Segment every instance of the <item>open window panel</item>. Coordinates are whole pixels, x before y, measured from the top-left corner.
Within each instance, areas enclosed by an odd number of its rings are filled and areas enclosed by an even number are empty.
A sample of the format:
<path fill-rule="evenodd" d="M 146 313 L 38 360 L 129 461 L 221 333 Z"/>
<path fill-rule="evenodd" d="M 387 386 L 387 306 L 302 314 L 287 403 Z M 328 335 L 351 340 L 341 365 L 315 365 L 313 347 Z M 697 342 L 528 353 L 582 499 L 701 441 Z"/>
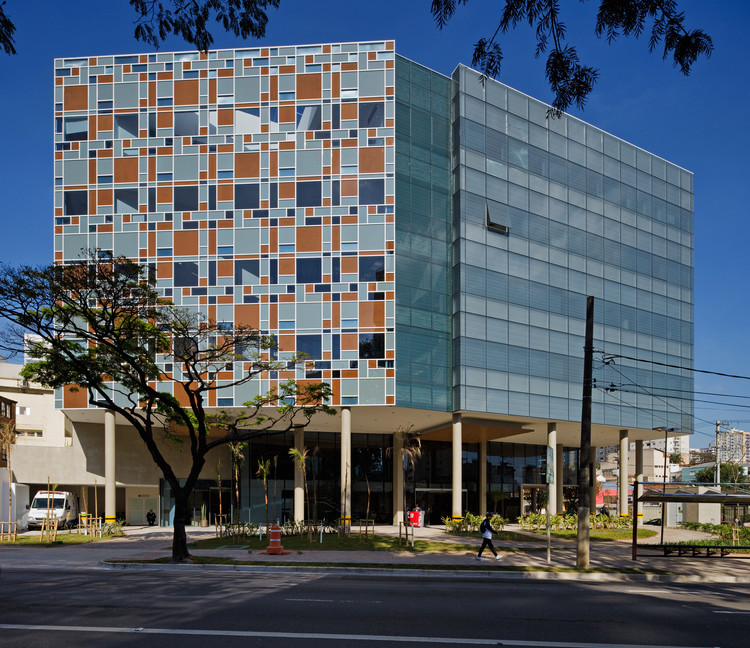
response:
<path fill-rule="evenodd" d="M 489 230 L 500 234 L 507 235 L 509 234 L 509 227 L 500 223 L 493 221 L 491 217 L 488 202 L 485 205 L 485 210 L 486 226 Z"/>

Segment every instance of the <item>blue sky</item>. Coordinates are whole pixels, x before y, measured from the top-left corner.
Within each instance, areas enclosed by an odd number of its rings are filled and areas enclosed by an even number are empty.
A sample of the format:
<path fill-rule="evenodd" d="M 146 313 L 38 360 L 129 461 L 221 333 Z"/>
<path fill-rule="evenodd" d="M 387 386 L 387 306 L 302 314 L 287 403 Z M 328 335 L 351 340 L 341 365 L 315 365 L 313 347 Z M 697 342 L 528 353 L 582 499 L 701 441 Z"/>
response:
<path fill-rule="evenodd" d="M 647 40 L 621 40 L 612 45 L 593 37 L 596 1 L 563 3 L 570 42 L 577 44 L 581 60 L 600 69 L 600 79 L 584 111 L 572 110 L 572 114 L 695 173 L 695 368 L 750 376 L 747 324 L 750 314 L 746 282 L 750 274 L 748 202 L 746 198 L 750 137 L 744 123 L 750 95 L 744 66 L 750 2 L 679 0 L 691 27 L 702 27 L 714 38 L 715 52 L 711 59 L 699 61 L 690 77 L 684 77 L 657 53 L 649 55 Z M 0 105 L 0 173 L 3 262 L 45 264 L 52 260 L 53 58 L 153 51 L 132 37 L 134 13 L 126 0 L 83 0 L 45 3 L 43 16 L 38 2 L 8 0 L 4 8 L 16 26 L 16 56 L 0 55 L 0 74 L 4 100 Z M 459 63 L 470 64 L 473 42 L 494 32 L 493 9 L 499 4 L 490 0 L 470 0 L 442 32 L 436 29 L 429 13 L 430 0 L 366 2 L 282 0 L 280 10 L 272 10 L 266 36 L 261 42 L 276 45 L 395 38 L 398 53 L 447 75 Z M 750 430 L 750 410 L 701 402 L 707 400 L 750 404 L 738 396 L 750 396 L 750 382 L 697 373 L 695 390 L 733 395 L 730 399 L 697 395 L 694 447 L 706 446 L 713 437 L 714 421 L 719 419 Z M 552 100 L 544 78 L 544 60 L 534 60 L 534 32 L 524 27 L 503 38 L 505 57 L 500 81 L 540 99 Z M 234 47 L 249 43 L 223 33 L 218 25 L 214 31 L 215 47 Z M 162 47 L 165 51 L 190 49 L 181 39 L 171 38 Z"/>

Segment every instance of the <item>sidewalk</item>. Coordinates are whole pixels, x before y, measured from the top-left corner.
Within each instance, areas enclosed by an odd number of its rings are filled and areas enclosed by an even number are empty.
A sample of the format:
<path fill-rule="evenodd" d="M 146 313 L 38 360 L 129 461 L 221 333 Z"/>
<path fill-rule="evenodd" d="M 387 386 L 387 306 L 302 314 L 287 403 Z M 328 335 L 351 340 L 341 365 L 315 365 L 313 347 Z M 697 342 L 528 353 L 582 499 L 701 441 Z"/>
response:
<path fill-rule="evenodd" d="M 525 569 L 574 568 L 576 563 L 575 541 L 552 539 L 551 565 L 546 563 L 546 542 L 495 542 L 502 559 L 496 562 L 491 554 L 481 562 L 475 560 L 476 551 L 433 552 L 391 551 L 332 551 L 315 549 L 315 541 L 309 548 L 278 557 L 231 546 L 210 550 L 190 550 L 194 555 L 224 557 L 236 560 L 250 560 L 261 564 L 241 567 L 226 566 L 222 569 L 241 570 L 367 573 L 371 572 L 404 574 L 404 568 L 411 568 L 408 575 L 479 577 L 613 581 L 706 582 L 725 583 L 750 582 L 750 557 L 740 558 L 731 556 L 704 558 L 664 556 L 639 544 L 639 560 L 632 561 L 630 542 L 591 542 L 590 565 L 593 570 L 637 570 L 665 572 L 638 574 L 595 572 L 591 573 L 535 571 L 521 571 Z M 4 569 L 62 568 L 73 569 L 92 569 L 101 566 L 126 568 L 191 569 L 221 569 L 220 566 L 192 566 L 122 564 L 108 561 L 146 561 L 171 555 L 172 529 L 157 527 L 125 527 L 125 537 L 95 543 L 49 547 L 24 547 L 0 546 L 0 566 Z M 479 545 L 481 538 L 448 536 L 442 526 L 416 529 L 415 538 Z M 189 527 L 188 542 L 215 536 L 215 528 Z M 670 541 L 686 539 L 693 533 L 680 529 L 665 529 L 665 540 Z M 398 537 L 397 526 L 377 526 L 376 533 Z M 505 529 L 519 532 L 517 525 L 509 525 Z M 509 551 L 515 547 L 536 551 Z M 320 563 L 325 566 L 311 567 L 309 563 Z"/>

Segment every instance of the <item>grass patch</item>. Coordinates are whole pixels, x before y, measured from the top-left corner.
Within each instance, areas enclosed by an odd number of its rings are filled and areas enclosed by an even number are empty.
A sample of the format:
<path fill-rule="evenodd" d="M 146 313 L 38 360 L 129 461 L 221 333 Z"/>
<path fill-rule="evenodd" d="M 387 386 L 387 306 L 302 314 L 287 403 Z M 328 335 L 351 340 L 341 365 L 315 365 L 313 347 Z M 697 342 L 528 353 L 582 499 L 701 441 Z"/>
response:
<path fill-rule="evenodd" d="M 415 539 L 414 548 L 412 548 L 410 540 L 399 545 L 398 538 L 380 535 L 361 537 L 355 534 L 341 537 L 334 534 L 323 534 L 323 543 L 319 542 L 321 536 L 315 536 L 311 544 L 306 536 L 282 536 L 281 544 L 286 551 L 404 551 L 417 553 L 426 552 L 450 553 L 459 552 L 477 552 L 476 544 Z M 232 546 L 225 538 L 208 538 L 189 543 L 190 549 L 226 549 Z M 236 548 L 244 547 L 248 552 L 266 550 L 269 542 L 266 536 L 261 541 L 255 536 L 243 540 Z M 544 550 L 537 547 L 529 548 L 501 547 L 502 551 L 515 552 L 531 552 Z"/>
<path fill-rule="evenodd" d="M 399 546 L 398 538 L 379 535 L 363 537 L 353 534 L 340 537 L 335 534 L 324 534 L 322 544 L 319 536 L 314 536 L 311 544 L 306 536 L 283 536 L 281 542 L 285 550 L 294 551 L 314 550 L 319 551 L 412 551 L 411 542 L 404 542 Z M 415 539 L 414 552 L 421 552 L 427 551 L 438 552 L 475 551 L 475 545 L 451 542 L 437 542 L 425 540 Z M 208 538 L 189 543 L 189 548 L 202 549 L 225 549 L 233 546 L 224 538 Z M 245 538 L 237 547 L 243 547 L 250 551 L 256 551 L 265 550 L 269 543 L 266 535 L 262 541 L 255 537 Z"/>
<path fill-rule="evenodd" d="M 542 542 L 546 541 L 542 538 L 539 538 L 533 535 L 519 533 L 511 531 L 501 531 L 492 537 L 495 542 L 502 541 L 528 543 Z M 477 532 L 457 532 L 453 533 L 446 533 L 450 536 L 461 537 L 468 537 L 479 538 L 482 536 Z"/>
<path fill-rule="evenodd" d="M 47 542 L 40 542 L 38 535 L 19 535 L 16 542 L 10 541 L 6 541 L 0 542 L 0 546 L 44 546 L 49 547 L 63 545 L 84 544 L 97 541 L 107 540 L 112 537 L 94 538 L 86 535 L 75 533 L 68 533 L 64 532 L 57 535 L 56 541 L 51 543 Z"/>
<path fill-rule="evenodd" d="M 610 541 L 631 540 L 633 534 L 632 529 L 590 529 L 590 539 L 593 541 Z M 575 540 L 577 536 L 577 530 L 573 529 L 563 530 L 551 531 L 550 535 L 554 538 Z M 638 529 L 637 537 L 642 539 L 655 536 L 659 532 L 648 529 Z M 546 530 L 535 530 L 534 534 L 546 535 Z"/>

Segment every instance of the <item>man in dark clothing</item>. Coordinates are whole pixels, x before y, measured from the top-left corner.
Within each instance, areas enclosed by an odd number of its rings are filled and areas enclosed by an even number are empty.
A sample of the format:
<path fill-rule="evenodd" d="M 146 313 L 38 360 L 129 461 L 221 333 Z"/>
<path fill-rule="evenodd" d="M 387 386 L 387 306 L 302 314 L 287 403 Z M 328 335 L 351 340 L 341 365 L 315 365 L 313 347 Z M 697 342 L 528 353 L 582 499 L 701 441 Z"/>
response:
<path fill-rule="evenodd" d="M 156 521 L 156 515 L 153 509 L 149 509 L 149 510 L 146 515 L 146 518 L 149 526 L 154 526 Z"/>
<path fill-rule="evenodd" d="M 482 553 L 486 547 L 489 547 L 494 555 L 496 560 L 500 560 L 501 556 L 496 551 L 492 542 L 492 534 L 496 532 L 491 525 L 491 521 L 490 514 L 486 512 L 486 516 L 480 526 L 480 532 L 482 533 L 483 541 L 476 559 L 478 560 L 482 560 Z"/>

